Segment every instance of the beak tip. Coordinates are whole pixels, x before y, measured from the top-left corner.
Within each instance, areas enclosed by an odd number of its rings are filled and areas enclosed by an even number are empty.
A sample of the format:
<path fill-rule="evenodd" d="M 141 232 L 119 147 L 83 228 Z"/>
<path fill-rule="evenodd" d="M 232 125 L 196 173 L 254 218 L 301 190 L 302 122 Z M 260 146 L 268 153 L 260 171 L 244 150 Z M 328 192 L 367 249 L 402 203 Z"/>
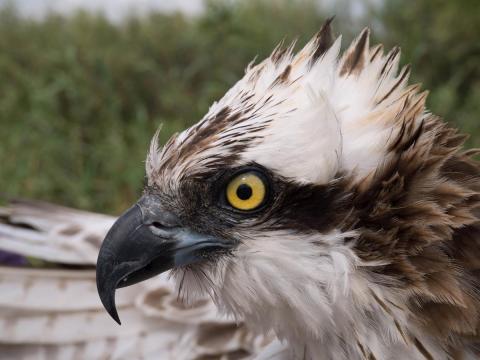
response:
<path fill-rule="evenodd" d="M 121 326 L 121 322 L 115 304 L 114 291 L 111 297 L 106 298 L 100 297 L 100 298 L 105 309 L 108 313 L 113 319 L 116 322 Z"/>
<path fill-rule="evenodd" d="M 115 293 L 116 288 L 115 283 L 112 283 L 99 274 L 99 267 L 97 267 L 97 288 L 100 299 L 103 306 L 110 316 L 121 326 L 121 322 L 116 308 L 115 299 Z"/>
<path fill-rule="evenodd" d="M 113 319 L 118 325 L 121 325 L 121 323 L 120 319 L 116 310 L 113 311 L 109 313 L 110 315 Z"/>

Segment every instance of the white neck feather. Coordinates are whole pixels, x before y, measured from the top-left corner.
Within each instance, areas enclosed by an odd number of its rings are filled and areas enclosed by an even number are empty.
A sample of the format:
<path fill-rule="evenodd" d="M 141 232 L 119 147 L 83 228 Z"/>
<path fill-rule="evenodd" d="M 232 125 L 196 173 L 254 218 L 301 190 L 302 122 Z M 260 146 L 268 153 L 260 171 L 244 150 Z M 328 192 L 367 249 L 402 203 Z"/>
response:
<path fill-rule="evenodd" d="M 436 343 L 422 334 L 410 319 L 408 310 L 401 306 L 405 303 L 401 294 L 394 293 L 387 287 L 376 286 L 368 276 L 367 267 L 380 264 L 365 264 L 360 261 L 349 246 L 344 245 L 344 239 L 356 234 L 335 232 L 325 235 L 294 239 L 283 233 L 269 234 L 267 238 L 259 235 L 251 242 L 246 241 L 237 250 L 233 260 L 217 267 L 214 273 L 209 274 L 212 281 L 203 288 L 208 289 L 211 283 L 222 285 L 212 291 L 212 295 L 221 309 L 262 334 L 273 330 L 280 340 L 265 353 L 280 351 L 286 359 L 334 359 L 342 360 L 365 359 L 370 352 L 378 359 L 401 359 L 424 360 L 424 356 L 413 343 L 417 337 L 436 359 L 444 359 L 445 354 Z M 190 283 L 183 286 L 195 287 L 199 285 Z"/>

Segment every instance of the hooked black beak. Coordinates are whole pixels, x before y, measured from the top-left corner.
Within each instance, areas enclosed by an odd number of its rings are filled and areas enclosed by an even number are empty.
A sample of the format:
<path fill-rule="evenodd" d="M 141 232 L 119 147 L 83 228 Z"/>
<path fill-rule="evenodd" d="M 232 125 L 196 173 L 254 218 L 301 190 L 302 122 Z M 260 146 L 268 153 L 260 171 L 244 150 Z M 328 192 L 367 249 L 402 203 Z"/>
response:
<path fill-rule="evenodd" d="M 107 234 L 99 252 L 96 271 L 97 288 L 102 304 L 115 321 L 120 324 L 120 320 L 115 305 L 115 292 L 117 288 L 129 286 L 147 279 L 178 266 L 189 265 L 201 261 L 206 252 L 231 248 L 230 243 L 210 236 L 201 234 L 182 227 L 177 217 L 162 209 L 159 199 L 153 196 L 143 196 L 140 201 L 119 217 Z"/>

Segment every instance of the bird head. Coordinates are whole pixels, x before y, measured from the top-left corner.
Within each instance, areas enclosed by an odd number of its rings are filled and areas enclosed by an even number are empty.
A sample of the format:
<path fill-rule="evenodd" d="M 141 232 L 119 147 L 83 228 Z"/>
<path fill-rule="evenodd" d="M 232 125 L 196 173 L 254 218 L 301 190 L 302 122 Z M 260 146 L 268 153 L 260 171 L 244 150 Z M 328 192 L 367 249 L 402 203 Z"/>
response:
<path fill-rule="evenodd" d="M 408 86 L 409 67 L 398 70 L 399 51 L 396 47 L 385 55 L 382 46 L 369 46 L 369 29 L 364 30 L 341 55 L 341 37 L 333 38 L 329 19 L 320 30 L 296 55 L 292 46 L 278 46 L 266 60 L 247 66 L 245 74 L 219 101 L 215 102 L 199 122 L 171 139 L 161 148 L 158 143 L 158 134 L 153 138 L 146 162 L 147 183 L 142 198 L 120 217 L 110 230 L 101 248 L 97 266 L 97 284 L 101 299 L 108 312 L 118 321 L 114 297 L 117 288 L 133 284 L 168 270 L 176 278 L 180 295 L 187 299 L 208 293 L 220 308 L 265 330 L 274 329 L 281 337 L 287 329 L 298 337 L 306 335 L 321 337 L 330 328 L 348 327 L 357 316 L 368 318 L 371 308 L 386 303 L 382 286 L 392 288 L 392 302 L 402 298 L 401 286 L 421 281 L 417 269 L 411 265 L 410 251 L 422 248 L 426 232 L 412 230 L 425 214 L 406 198 L 413 191 L 421 192 L 430 186 L 427 179 L 440 171 L 441 159 L 454 151 L 459 142 L 450 144 L 443 153 L 435 150 L 434 139 L 448 139 L 452 134 L 424 109 L 425 93 L 418 93 L 418 86 Z M 407 244 L 399 234 L 408 219 L 417 244 Z M 399 207 L 413 210 L 400 216 L 396 211 Z M 424 179 L 416 190 L 408 184 Z M 439 231 L 430 229 L 429 235 L 437 236 Z M 431 220 L 430 226 L 435 228 L 437 220 Z M 443 216 L 437 226 L 446 224 Z"/>

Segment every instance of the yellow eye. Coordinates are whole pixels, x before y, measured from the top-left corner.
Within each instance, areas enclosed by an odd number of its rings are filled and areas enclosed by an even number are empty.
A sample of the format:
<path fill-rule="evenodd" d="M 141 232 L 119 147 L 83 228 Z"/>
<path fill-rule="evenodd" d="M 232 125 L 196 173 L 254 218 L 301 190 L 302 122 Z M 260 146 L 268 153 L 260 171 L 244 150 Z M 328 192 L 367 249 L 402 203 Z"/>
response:
<path fill-rule="evenodd" d="M 226 196 L 228 201 L 231 206 L 239 210 L 253 210 L 259 207 L 264 201 L 266 194 L 266 187 L 262 178 L 253 172 L 247 172 L 234 177 L 228 184 L 226 191 Z"/>

